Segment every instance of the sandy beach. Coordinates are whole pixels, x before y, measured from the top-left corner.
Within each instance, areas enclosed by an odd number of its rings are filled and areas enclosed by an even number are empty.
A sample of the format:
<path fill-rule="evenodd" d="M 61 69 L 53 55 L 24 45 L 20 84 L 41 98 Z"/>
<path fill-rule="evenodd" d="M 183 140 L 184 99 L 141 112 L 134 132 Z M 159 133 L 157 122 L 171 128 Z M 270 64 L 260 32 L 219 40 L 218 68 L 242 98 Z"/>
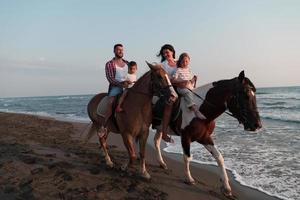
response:
<path fill-rule="evenodd" d="M 88 125 L 84 123 L 62 121 L 50 118 L 29 115 L 8 113 L 0 113 L 0 199 L 126 199 L 198 199 L 207 199 L 211 200 L 228 199 L 221 194 L 220 190 L 221 184 L 219 180 L 218 169 L 214 166 L 204 165 L 193 163 L 191 170 L 194 177 L 197 181 L 197 185 L 188 185 L 184 183 L 183 163 L 180 155 L 163 152 L 170 169 L 166 170 L 159 167 L 155 159 L 154 149 L 151 145 L 147 145 L 147 166 L 152 178 L 149 182 L 139 177 L 138 171 L 139 165 L 127 171 L 122 171 L 121 167 L 127 160 L 127 155 L 120 135 L 110 133 L 109 148 L 115 167 L 111 169 L 107 168 L 95 137 L 87 143 L 84 142 L 84 136 L 83 132 Z M 271 200 L 276 198 L 254 189 L 242 185 L 235 181 L 230 174 L 230 180 L 234 195 L 232 199 L 249 200 L 258 199 Z M 147 141 L 152 144 L 153 133 Z"/>

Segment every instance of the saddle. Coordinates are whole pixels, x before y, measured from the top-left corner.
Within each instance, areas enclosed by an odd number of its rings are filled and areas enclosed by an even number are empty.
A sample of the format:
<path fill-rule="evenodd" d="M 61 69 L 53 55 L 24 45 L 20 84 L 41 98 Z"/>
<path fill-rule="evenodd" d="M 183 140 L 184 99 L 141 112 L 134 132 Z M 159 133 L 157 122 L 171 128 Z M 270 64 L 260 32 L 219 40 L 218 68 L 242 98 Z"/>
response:
<path fill-rule="evenodd" d="M 97 107 L 97 115 L 102 116 L 100 117 L 105 117 L 106 112 L 108 103 L 108 96 L 105 96 L 99 103 Z M 116 117 L 116 111 L 115 111 L 122 93 L 116 96 L 112 105 L 112 116 L 111 114 L 110 118 L 114 124 L 117 129 L 119 130 L 119 128 L 117 124 Z"/>

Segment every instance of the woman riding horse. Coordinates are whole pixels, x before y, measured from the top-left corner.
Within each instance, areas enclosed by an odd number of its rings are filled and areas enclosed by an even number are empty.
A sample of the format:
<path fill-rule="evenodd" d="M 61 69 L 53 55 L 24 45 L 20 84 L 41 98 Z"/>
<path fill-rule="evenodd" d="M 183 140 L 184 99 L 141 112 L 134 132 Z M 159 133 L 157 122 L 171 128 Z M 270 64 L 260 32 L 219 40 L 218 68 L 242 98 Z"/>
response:
<path fill-rule="evenodd" d="M 256 90 L 252 82 L 244 76 L 244 71 L 242 71 L 237 78 L 215 82 L 196 89 L 193 91 L 198 98 L 198 102 L 197 104 L 200 112 L 205 115 L 206 119 L 195 118 L 194 115 L 190 115 L 187 111 L 184 110 L 185 106 L 182 106 L 182 117 L 178 117 L 176 123 L 179 128 L 181 137 L 181 142 L 184 154 L 185 172 L 186 178 L 188 183 L 192 184 L 196 183 L 190 173 L 189 164 L 192 158 L 190 151 L 190 143 L 196 141 L 203 145 L 212 155 L 216 160 L 221 170 L 221 177 L 223 184 L 223 192 L 225 196 L 231 196 L 232 194 L 231 189 L 225 167 L 223 157 L 215 146 L 211 136 L 215 127 L 215 119 L 218 117 L 228 109 L 232 113 L 231 115 L 244 125 L 244 129 L 250 131 L 254 131 L 262 127 L 260 120 L 259 114 L 257 110 L 255 92 Z M 161 155 L 160 146 L 160 138 L 158 133 L 154 138 L 155 147 L 157 151 L 157 155 L 158 161 L 162 167 L 167 168 L 167 167 Z"/>
<path fill-rule="evenodd" d="M 134 138 L 139 142 L 141 169 L 141 173 L 142 177 L 149 179 L 150 176 L 145 167 L 145 148 L 149 132 L 149 127 L 152 121 L 152 101 L 153 95 L 160 92 L 160 90 L 166 90 L 171 94 L 170 98 L 177 95 L 169 80 L 165 71 L 160 67 L 148 64 L 151 70 L 138 79 L 134 86 L 128 90 L 127 96 L 123 103 L 123 112 L 115 113 L 115 118 L 111 117 L 107 122 L 107 133 L 112 132 L 121 134 L 129 155 L 129 162 L 127 166 L 131 165 L 136 159 L 136 155 L 134 147 Z M 100 93 L 92 98 L 88 105 L 88 114 L 93 123 L 88 136 L 92 132 L 99 129 L 105 121 L 105 115 L 98 116 L 97 112 L 97 108 L 100 101 L 100 108 L 106 108 L 107 103 L 102 105 L 101 99 L 107 98 L 107 93 Z M 104 136 L 99 134 L 99 141 L 104 152 L 107 166 L 113 167 L 113 163 L 108 153 L 107 142 L 108 133 Z"/>

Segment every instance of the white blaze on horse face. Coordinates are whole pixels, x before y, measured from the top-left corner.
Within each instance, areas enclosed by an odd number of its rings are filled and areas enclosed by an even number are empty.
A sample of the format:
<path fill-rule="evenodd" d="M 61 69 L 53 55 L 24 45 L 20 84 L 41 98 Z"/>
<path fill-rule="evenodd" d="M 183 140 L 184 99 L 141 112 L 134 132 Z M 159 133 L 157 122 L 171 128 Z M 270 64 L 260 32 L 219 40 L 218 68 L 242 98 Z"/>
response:
<path fill-rule="evenodd" d="M 169 88 L 171 92 L 171 96 L 173 97 L 174 101 L 178 98 L 178 96 L 170 81 L 170 80 L 167 74 L 165 74 L 165 77 L 167 81 L 168 85 L 169 86 L 171 86 Z"/>
<path fill-rule="evenodd" d="M 253 96 L 255 96 L 255 94 L 253 90 L 251 90 L 250 94 Z"/>

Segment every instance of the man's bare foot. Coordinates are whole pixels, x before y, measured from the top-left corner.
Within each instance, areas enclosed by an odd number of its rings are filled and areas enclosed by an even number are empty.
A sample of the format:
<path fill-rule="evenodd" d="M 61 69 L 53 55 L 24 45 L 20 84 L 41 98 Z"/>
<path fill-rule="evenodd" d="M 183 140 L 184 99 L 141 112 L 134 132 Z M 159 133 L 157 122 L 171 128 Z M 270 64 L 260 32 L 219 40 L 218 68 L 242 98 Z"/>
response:
<path fill-rule="evenodd" d="M 116 109 L 116 112 L 122 112 L 123 110 L 123 108 L 122 107 L 118 105 Z"/>
<path fill-rule="evenodd" d="M 164 135 L 163 133 L 162 138 L 165 142 L 171 143 L 175 143 L 175 141 L 171 138 L 172 137 L 166 134 Z"/>

